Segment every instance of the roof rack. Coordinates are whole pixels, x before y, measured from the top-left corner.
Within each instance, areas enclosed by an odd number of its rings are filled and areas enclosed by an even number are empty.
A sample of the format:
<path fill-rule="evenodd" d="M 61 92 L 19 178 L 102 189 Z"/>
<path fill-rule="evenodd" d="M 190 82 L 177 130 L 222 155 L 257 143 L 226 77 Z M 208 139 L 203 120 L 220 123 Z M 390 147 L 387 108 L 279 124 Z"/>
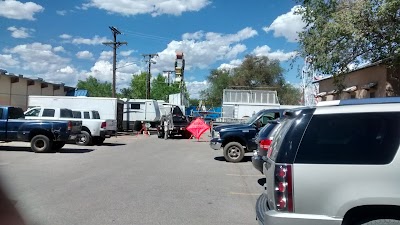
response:
<path fill-rule="evenodd" d="M 395 103 L 400 103 L 400 97 L 385 97 L 381 98 L 371 98 L 357 99 L 353 99 L 337 100 L 320 102 L 316 105 L 319 106 L 331 106 L 350 105 L 355 105 L 372 104 L 376 104 Z"/>

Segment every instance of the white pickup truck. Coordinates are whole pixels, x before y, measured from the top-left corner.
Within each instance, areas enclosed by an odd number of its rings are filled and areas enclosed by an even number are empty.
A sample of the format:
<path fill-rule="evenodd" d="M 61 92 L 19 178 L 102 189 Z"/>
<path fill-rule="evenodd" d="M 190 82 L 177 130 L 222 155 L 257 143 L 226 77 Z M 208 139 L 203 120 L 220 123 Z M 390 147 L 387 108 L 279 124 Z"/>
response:
<path fill-rule="evenodd" d="M 80 145 L 84 145 L 101 144 L 103 143 L 106 137 L 106 120 L 94 119 L 74 118 L 72 110 L 64 108 L 46 107 L 33 107 L 25 112 L 25 118 L 28 119 L 54 120 L 71 120 L 71 117 L 78 121 L 82 121 L 82 129 L 80 137 L 77 139 L 76 144 Z"/>

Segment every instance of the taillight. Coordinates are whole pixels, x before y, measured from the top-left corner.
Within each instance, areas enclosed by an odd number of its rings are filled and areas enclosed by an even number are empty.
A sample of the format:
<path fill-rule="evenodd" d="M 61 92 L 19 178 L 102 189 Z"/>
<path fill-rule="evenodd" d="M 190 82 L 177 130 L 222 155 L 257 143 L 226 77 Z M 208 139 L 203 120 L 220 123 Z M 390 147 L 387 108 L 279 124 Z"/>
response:
<path fill-rule="evenodd" d="M 67 126 L 68 131 L 71 131 L 73 126 L 72 123 L 72 121 L 68 121 L 68 128 Z"/>
<path fill-rule="evenodd" d="M 268 151 L 272 143 L 272 140 L 268 139 L 263 139 L 265 140 L 261 140 L 259 144 L 261 150 L 263 150 Z"/>
<path fill-rule="evenodd" d="M 292 169 L 292 165 L 276 165 L 275 170 L 275 187 L 274 191 L 275 193 L 275 198 L 276 208 L 278 211 L 293 212 L 293 190 Z"/>
<path fill-rule="evenodd" d="M 102 122 L 101 124 L 101 128 L 106 128 L 106 122 Z"/>

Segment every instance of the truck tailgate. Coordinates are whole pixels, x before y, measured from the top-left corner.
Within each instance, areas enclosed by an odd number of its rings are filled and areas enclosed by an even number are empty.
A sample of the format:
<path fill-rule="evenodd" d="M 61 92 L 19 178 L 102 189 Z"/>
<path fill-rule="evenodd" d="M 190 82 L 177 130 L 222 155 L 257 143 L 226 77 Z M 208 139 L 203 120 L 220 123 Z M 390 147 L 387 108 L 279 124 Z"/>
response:
<path fill-rule="evenodd" d="M 70 120 L 72 121 L 68 121 L 72 123 L 72 127 L 71 134 L 80 134 L 82 129 L 82 121 Z"/>
<path fill-rule="evenodd" d="M 117 120 L 106 120 L 106 128 L 104 129 L 109 130 L 116 131 L 117 129 Z"/>

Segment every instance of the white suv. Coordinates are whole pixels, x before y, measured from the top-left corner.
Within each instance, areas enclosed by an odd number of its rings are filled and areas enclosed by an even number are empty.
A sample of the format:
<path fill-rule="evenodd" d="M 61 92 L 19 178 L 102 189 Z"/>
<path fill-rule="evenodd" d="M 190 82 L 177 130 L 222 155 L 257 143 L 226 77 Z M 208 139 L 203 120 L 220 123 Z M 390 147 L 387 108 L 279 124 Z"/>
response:
<path fill-rule="evenodd" d="M 263 169 L 266 179 L 265 190 L 256 202 L 256 213 L 259 224 L 272 225 L 287 225 L 291 224 L 302 225 L 321 225 L 400 224 L 400 98 L 378 98 L 376 99 L 357 99 L 334 101 L 323 104 L 328 106 L 316 107 L 287 112 L 270 148 L 271 154 L 265 158 Z"/>

